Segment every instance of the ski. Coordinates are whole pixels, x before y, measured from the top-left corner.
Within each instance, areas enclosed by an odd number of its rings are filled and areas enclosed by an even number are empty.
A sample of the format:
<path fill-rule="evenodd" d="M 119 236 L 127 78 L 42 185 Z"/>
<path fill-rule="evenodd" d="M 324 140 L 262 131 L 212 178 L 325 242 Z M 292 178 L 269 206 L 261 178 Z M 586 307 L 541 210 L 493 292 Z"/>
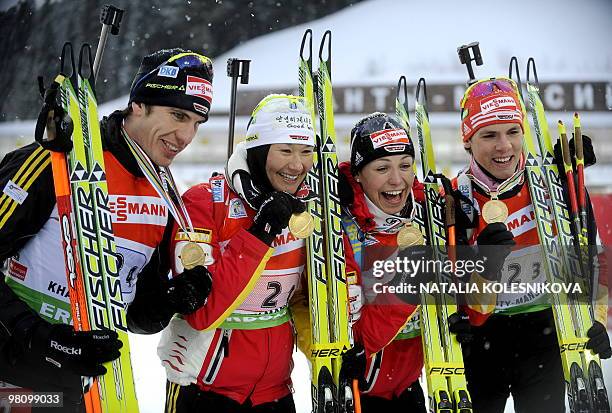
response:
<path fill-rule="evenodd" d="M 421 295 L 421 325 L 430 413 L 472 413 L 471 399 L 467 390 L 461 346 L 455 337 L 449 333 L 448 316 L 457 312 L 456 297 L 446 293 L 436 293 L 424 291 Z M 448 258 L 447 247 L 447 230 L 445 220 L 445 203 L 440 195 L 427 108 L 426 79 L 420 78 L 416 90 L 415 114 L 425 196 L 426 211 L 417 208 L 417 222 L 424 222 L 426 227 L 421 229 L 433 250 L 433 259 L 439 262 L 446 262 Z M 436 282 L 454 283 L 452 273 L 439 272 L 436 276 Z M 397 111 L 401 116 L 405 116 L 404 122 L 409 123 L 406 101 L 402 104 L 398 98 L 397 102 L 404 106 L 404 110 Z"/>
<path fill-rule="evenodd" d="M 72 192 L 68 164 L 68 155 L 60 152 L 51 151 L 52 170 L 56 197 L 66 272 L 72 319 L 75 330 L 80 331 L 91 330 L 89 319 L 89 310 L 86 298 L 84 279 L 80 259 L 75 220 L 71 196 Z M 80 116 L 76 99 L 76 93 L 73 87 L 75 74 L 74 55 L 71 43 L 65 43 L 62 50 L 60 74 L 56 77 L 55 82 L 59 84 L 59 90 L 61 105 L 76 127 L 73 131 L 73 137 L 80 132 Z M 100 412 L 100 397 L 97 378 L 83 378 L 83 386 L 84 400 L 87 412 Z M 70 77 L 66 77 L 67 71 L 65 65 L 70 57 Z"/>
<path fill-rule="evenodd" d="M 599 358 L 585 348 L 587 340 L 586 331 L 593 323 L 592 307 L 588 301 L 588 276 L 581 257 L 580 242 L 581 229 L 577 214 L 572 220 L 565 196 L 565 191 L 574 191 L 573 182 L 568 179 L 565 189 L 561 181 L 560 172 L 555 164 L 553 147 L 544 108 L 540 98 L 534 59 L 528 61 L 527 91 L 529 111 L 541 154 L 537 153 L 534 139 L 527 116 L 523 121 L 524 139 L 525 170 L 536 219 L 538 235 L 543 248 L 545 273 L 549 282 L 578 283 L 583 291 L 582 297 L 562 292 L 550 296 L 555 321 L 568 397 L 571 412 L 610 412 Z M 533 68 L 534 82 L 530 77 L 530 68 Z M 526 105 L 521 101 L 524 112 Z M 562 127 L 560 133 L 565 133 Z"/>
<path fill-rule="evenodd" d="M 348 296 L 344 257 L 343 236 L 338 188 L 338 164 L 336 152 L 336 139 L 333 115 L 333 101 L 331 79 L 331 31 L 326 31 L 322 39 L 319 51 L 319 70 L 315 84 L 312 68 L 312 32 L 309 28 L 304 34 L 301 45 L 299 71 L 299 94 L 306 98 L 314 119 L 318 115 L 319 125 L 313 168 L 306 177 L 306 183 L 317 196 L 315 200 L 309 202 L 307 210 L 315 219 L 314 232 L 307 240 L 307 266 L 312 342 L 310 358 L 312 365 L 312 377 L 311 394 L 314 413 L 354 412 L 354 398 L 350 383 L 340 375 L 342 353 L 350 347 L 350 330 L 348 320 Z"/>
<path fill-rule="evenodd" d="M 106 312 L 106 324 L 97 326 L 109 328 L 117 332 L 123 344 L 120 357 L 112 362 L 112 379 L 108 373 L 103 378 L 111 383 L 105 387 L 109 396 L 105 399 L 109 412 L 138 412 L 138 406 L 135 391 L 131 364 L 125 306 L 122 295 L 116 246 L 112 226 L 112 216 L 109 206 L 109 195 L 105 172 L 105 165 L 99 123 L 91 49 L 87 44 L 81 50 L 79 66 L 79 108 L 87 126 L 83 130 L 84 144 L 87 149 L 87 168 L 89 175 L 90 192 L 95 222 L 99 264 L 103 279 L 97 280 L 97 285 L 92 283 L 88 296 L 91 308 L 102 303 L 100 310 Z M 90 73 L 87 77 L 82 74 L 86 57 Z M 89 137 L 85 136 L 85 131 L 89 131 Z"/>
<path fill-rule="evenodd" d="M 112 218 L 108 204 L 108 193 L 94 87 L 90 45 L 84 45 L 80 51 L 77 72 L 71 45 L 67 42 L 62 53 L 61 72 L 65 73 L 66 53 L 69 49 L 71 77 L 57 77 L 61 81 L 60 92 L 63 106 L 73 122 L 73 148 L 67 156 L 54 154 L 52 160 L 56 189 L 59 182 L 61 192 L 56 191 L 61 224 L 71 306 L 75 329 L 99 329 L 105 327 L 116 331 L 124 344 L 120 358 L 108 364 L 108 373 L 96 379 L 84 378 L 84 388 L 87 412 L 137 412 L 138 408 L 131 367 L 125 308 L 121 294 L 116 249 L 112 228 Z M 85 77 L 82 73 L 89 68 L 90 76 Z M 67 199 L 71 199 L 73 205 L 68 205 Z M 73 255 L 75 250 L 78 254 L 78 259 Z"/>

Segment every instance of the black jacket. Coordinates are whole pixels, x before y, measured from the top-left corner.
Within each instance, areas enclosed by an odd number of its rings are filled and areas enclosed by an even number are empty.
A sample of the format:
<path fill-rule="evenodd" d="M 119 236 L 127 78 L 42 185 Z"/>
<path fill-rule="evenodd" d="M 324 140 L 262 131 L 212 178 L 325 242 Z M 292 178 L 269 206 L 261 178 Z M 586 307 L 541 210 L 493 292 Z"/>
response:
<path fill-rule="evenodd" d="M 41 148 L 36 142 L 6 154 L 0 163 L 0 187 L 3 191 L 0 195 L 0 264 L 15 255 L 38 233 L 48 220 L 56 203 L 50 158 L 50 153 Z M 137 293 L 128 313 L 128 326 L 131 331 L 141 333 L 159 331 L 165 326 L 172 315 L 165 301 L 165 285 L 168 279 L 169 265 L 167 252 L 173 221 L 169 219 L 162 241 L 138 277 L 137 290 L 143 293 Z M 21 321 L 32 316 L 38 317 L 37 313 L 18 297 L 6 283 L 4 274 L 0 272 L 0 380 L 10 381 L 11 377 L 5 377 L 3 373 L 8 370 L 7 362 L 14 368 L 26 361 L 27 355 L 19 349 L 11 339 L 20 333 Z M 120 132 L 123 116 L 120 112 L 116 112 L 101 121 L 101 133 L 105 151 L 110 151 L 121 164 L 134 176 L 142 177 L 143 175 Z M 27 372 L 26 378 L 34 378 L 32 372 Z M 7 191 L 13 195 L 8 197 Z M 23 383 L 12 384 L 27 385 Z"/>

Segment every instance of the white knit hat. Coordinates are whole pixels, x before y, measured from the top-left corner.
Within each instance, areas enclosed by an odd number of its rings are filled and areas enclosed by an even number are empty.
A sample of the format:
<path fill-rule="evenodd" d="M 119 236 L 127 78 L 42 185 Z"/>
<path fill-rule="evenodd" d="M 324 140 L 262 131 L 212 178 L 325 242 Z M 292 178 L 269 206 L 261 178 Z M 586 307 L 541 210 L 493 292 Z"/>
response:
<path fill-rule="evenodd" d="M 273 94 L 265 97 L 254 110 L 248 125 L 245 144 L 247 149 L 270 144 L 299 144 L 315 146 L 315 135 L 312 117 L 304 98 L 297 96 L 281 94 Z"/>

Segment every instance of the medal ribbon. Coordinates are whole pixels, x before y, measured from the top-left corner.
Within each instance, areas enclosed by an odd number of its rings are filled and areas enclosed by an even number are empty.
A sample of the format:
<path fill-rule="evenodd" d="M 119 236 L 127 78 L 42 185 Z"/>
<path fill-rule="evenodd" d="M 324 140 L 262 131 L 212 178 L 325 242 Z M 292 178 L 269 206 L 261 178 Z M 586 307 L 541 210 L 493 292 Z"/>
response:
<path fill-rule="evenodd" d="M 180 195 L 173 177 L 169 168 L 155 165 L 144 151 L 127 133 L 122 126 L 121 131 L 127 143 L 130 150 L 134 156 L 141 170 L 149 182 L 167 205 L 170 212 L 184 232 L 191 238 L 189 234 L 193 233 L 193 227 L 192 222 Z M 171 197 L 166 188 L 170 187 L 176 196 L 176 201 Z"/>
<path fill-rule="evenodd" d="M 502 194 L 510 190 L 524 182 L 524 167 L 525 163 L 523 155 L 521 156 L 518 167 L 514 174 L 499 185 L 496 190 L 491 190 L 488 185 L 481 180 L 475 177 L 474 174 L 470 173 L 473 167 L 479 168 L 479 166 L 474 164 L 474 161 L 472 157 L 472 164 L 470 168 L 470 172 L 466 172 L 465 175 L 475 183 L 489 195 L 493 199 L 497 199 Z"/>

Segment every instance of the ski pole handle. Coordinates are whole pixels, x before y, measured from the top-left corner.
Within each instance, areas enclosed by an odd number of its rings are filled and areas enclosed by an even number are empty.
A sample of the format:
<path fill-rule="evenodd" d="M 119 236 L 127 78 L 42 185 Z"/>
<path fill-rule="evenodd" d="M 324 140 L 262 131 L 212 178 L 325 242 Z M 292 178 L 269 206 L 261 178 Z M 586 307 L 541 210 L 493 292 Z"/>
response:
<path fill-rule="evenodd" d="M 584 181 L 584 156 L 583 143 L 580 118 L 578 113 L 574 113 L 574 141 L 576 160 L 576 168 L 578 184 L 577 190 L 578 194 L 578 203 L 581 213 L 586 210 L 586 201 Z"/>
<path fill-rule="evenodd" d="M 124 11 L 112 5 L 106 4 L 101 11 L 100 19 L 102 26 L 101 33 L 94 60 L 93 71 L 94 79 L 97 79 L 101 64 L 103 53 L 106 45 L 109 29 L 112 35 L 117 35 L 119 32 L 120 24 Z"/>
<path fill-rule="evenodd" d="M 461 64 L 465 65 L 468 72 L 469 79 L 467 83 L 469 85 L 477 81 L 475 77 L 471 62 L 474 61 L 477 66 L 481 66 L 483 63 L 481 54 L 479 46 L 479 42 L 473 42 L 466 45 L 462 45 L 457 48 L 457 50 Z"/>
<path fill-rule="evenodd" d="M 228 150 L 227 155 L 229 159 L 233 151 L 234 141 L 234 132 L 236 112 L 237 85 L 239 76 L 241 84 L 248 84 L 249 78 L 250 60 L 233 58 L 227 60 L 227 76 L 232 79 L 229 123 Z"/>

